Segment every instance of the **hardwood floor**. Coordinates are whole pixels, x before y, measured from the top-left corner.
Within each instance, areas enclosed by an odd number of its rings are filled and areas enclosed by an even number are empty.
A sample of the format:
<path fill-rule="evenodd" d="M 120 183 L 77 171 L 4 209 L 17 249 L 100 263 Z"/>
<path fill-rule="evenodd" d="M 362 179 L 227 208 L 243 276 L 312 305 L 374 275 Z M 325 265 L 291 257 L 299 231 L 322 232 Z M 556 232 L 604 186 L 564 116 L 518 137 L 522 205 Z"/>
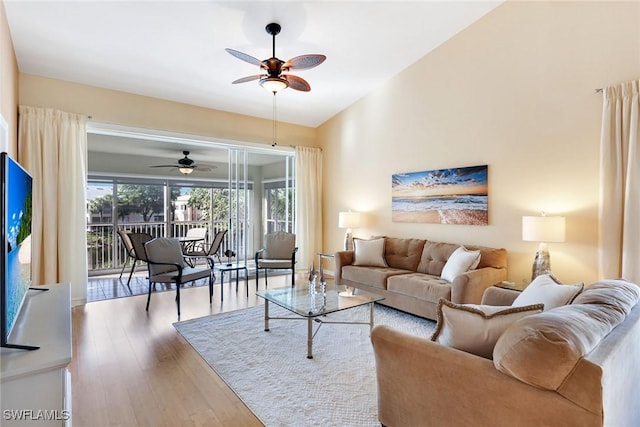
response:
<path fill-rule="evenodd" d="M 70 366 L 72 378 L 72 412 L 74 427 L 121 426 L 127 427 L 144 426 L 261 426 L 263 425 L 174 328 L 172 323 L 178 321 L 174 291 L 152 293 L 149 312 L 145 311 L 146 295 L 94 302 L 73 308 L 73 360 Z M 211 307 L 208 301 L 208 286 L 181 289 L 181 320 L 185 320 L 262 304 L 263 300 L 255 296 L 255 280 L 249 280 L 249 298 L 245 293 L 244 283 L 241 279 L 237 294 L 234 282 L 223 284 L 225 301 L 221 304 L 219 283 L 214 284 L 214 297 Z M 269 288 L 288 286 L 291 280 L 289 275 L 269 278 Z M 264 288 L 264 281 L 260 280 L 260 288 Z"/>

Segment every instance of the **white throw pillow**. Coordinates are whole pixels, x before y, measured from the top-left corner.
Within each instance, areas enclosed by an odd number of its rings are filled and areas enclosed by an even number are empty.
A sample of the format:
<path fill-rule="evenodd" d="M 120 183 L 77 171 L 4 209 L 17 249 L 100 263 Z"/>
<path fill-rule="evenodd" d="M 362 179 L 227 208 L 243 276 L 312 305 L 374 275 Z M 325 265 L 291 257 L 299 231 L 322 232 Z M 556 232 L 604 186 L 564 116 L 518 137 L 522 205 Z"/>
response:
<path fill-rule="evenodd" d="M 441 274 L 441 278 L 451 282 L 459 275 L 475 268 L 479 264 L 481 255 L 479 250 L 475 251 L 469 251 L 463 245 L 454 251 L 446 262 Z"/>
<path fill-rule="evenodd" d="M 441 297 L 438 304 L 437 315 L 437 327 L 431 339 L 440 344 L 480 356 L 492 360 L 494 346 L 504 331 L 516 321 L 531 314 L 543 312 L 543 304 L 538 304 L 522 307 L 509 307 L 468 304 L 455 304 Z"/>
<path fill-rule="evenodd" d="M 379 239 L 368 240 L 358 239 L 354 239 L 354 260 L 353 265 L 359 266 L 388 267 L 388 266 L 384 257 L 384 249 L 385 241 L 384 237 Z"/>
<path fill-rule="evenodd" d="M 573 300 L 583 289 L 584 283 L 568 284 L 561 284 L 550 275 L 545 274 L 536 277 L 513 302 L 512 306 L 516 307 L 539 303 L 544 304 L 544 309 L 549 310 L 553 308 L 565 305 L 570 304 Z"/>

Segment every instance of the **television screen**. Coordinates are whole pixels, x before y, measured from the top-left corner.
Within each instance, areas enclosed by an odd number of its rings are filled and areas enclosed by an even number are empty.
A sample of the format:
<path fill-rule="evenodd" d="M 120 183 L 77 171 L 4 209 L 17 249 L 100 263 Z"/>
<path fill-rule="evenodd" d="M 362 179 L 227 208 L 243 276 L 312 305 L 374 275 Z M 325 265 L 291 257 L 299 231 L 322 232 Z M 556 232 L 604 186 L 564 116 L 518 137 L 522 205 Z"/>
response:
<path fill-rule="evenodd" d="M 6 344 L 31 284 L 31 232 L 32 210 L 32 178 L 20 165 L 5 153 L 1 153 L 1 177 L 2 213 L 1 217 L 2 225 L 0 233 L 2 238 L 2 255 L 0 271 L 2 282 L 2 311 L 1 315 L 2 331 L 2 344 Z"/>

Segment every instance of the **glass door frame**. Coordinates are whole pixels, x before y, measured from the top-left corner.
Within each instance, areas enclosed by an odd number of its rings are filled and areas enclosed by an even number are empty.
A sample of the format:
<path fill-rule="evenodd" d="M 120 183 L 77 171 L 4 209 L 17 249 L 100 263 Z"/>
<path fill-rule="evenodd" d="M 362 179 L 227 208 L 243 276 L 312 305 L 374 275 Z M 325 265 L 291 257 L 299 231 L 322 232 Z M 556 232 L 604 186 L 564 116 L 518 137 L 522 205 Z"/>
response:
<path fill-rule="evenodd" d="M 295 227 L 295 150 L 290 147 L 274 147 L 253 143 L 156 130 L 138 128 L 94 122 L 89 122 L 87 128 L 87 134 L 91 133 L 157 141 L 161 143 L 190 144 L 219 149 L 227 150 L 229 162 L 228 187 L 230 200 L 229 205 L 230 230 L 228 234 L 232 235 L 229 245 L 231 249 L 242 248 L 241 253 L 236 253 L 237 259 L 246 263 L 253 259 L 253 251 L 262 245 L 262 237 L 266 232 L 265 212 L 261 212 L 262 221 L 256 221 L 252 211 L 261 207 L 263 203 L 257 203 L 256 191 L 260 190 L 259 198 L 264 198 L 263 182 L 251 182 L 249 170 L 251 154 L 264 154 L 285 157 L 284 177 L 286 194 L 292 191 L 291 201 L 286 197 L 286 217 L 287 227 L 294 233 Z M 172 179 L 165 178 L 165 233 L 171 233 L 172 227 L 171 205 L 169 195 Z M 143 180 L 150 178 L 140 175 L 124 176 L 116 174 L 110 178 L 116 180 L 117 176 L 122 179 Z M 94 173 L 89 174 L 109 179 L 109 174 L 98 172 Z M 117 219 L 116 207 L 114 205 L 113 220 L 115 230 Z M 236 195 L 232 203 L 232 195 Z"/>

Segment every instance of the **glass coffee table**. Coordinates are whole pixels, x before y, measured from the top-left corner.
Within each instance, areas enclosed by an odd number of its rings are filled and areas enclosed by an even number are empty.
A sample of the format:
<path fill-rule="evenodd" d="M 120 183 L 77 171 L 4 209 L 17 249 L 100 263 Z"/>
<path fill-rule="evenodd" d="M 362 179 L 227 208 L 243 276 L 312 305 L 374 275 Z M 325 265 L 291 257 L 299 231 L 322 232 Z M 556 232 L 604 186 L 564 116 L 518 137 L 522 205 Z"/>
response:
<path fill-rule="evenodd" d="M 322 324 L 352 324 L 369 325 L 370 331 L 373 327 L 374 321 L 374 303 L 383 300 L 384 297 L 358 290 L 358 294 L 350 295 L 344 292 L 344 287 L 336 287 L 331 283 L 327 283 L 326 293 L 322 294 L 319 290 L 316 294 L 310 294 L 306 283 L 295 287 L 271 289 L 257 292 L 255 294 L 265 300 L 265 323 L 264 330 L 269 331 L 269 320 L 307 320 L 307 358 L 313 358 L 312 348 L 314 338 Z M 369 322 L 362 322 L 332 321 L 321 317 L 340 311 L 346 310 L 364 305 L 369 305 Z M 296 317 L 271 317 L 269 313 L 269 306 L 272 302 L 296 315 Z M 314 332 L 313 328 L 313 322 L 319 324 Z"/>

